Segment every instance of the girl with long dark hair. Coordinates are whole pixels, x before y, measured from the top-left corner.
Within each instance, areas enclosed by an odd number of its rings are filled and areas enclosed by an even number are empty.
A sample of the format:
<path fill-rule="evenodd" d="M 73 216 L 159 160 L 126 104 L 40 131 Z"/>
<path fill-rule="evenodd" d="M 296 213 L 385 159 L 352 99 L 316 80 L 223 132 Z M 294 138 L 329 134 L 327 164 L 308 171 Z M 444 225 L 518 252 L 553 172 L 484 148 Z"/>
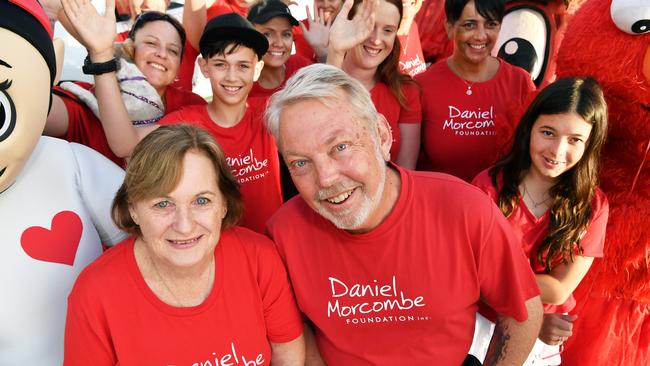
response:
<path fill-rule="evenodd" d="M 563 78 L 551 84 L 539 93 L 523 116 L 516 130 L 511 150 L 491 168 L 479 174 L 472 182 L 490 195 L 510 222 L 535 273 L 547 314 L 537 343 L 528 361 L 537 356 L 536 363 L 543 359 L 550 365 L 553 357 L 559 355 L 558 348 L 571 334 L 571 322 L 576 318 L 566 314 L 577 306 L 572 293 L 584 277 L 596 257 L 602 257 L 606 226 L 608 218 L 608 204 L 605 195 L 598 187 L 598 165 L 607 130 L 607 108 L 602 91 L 596 81 L 590 78 Z"/>

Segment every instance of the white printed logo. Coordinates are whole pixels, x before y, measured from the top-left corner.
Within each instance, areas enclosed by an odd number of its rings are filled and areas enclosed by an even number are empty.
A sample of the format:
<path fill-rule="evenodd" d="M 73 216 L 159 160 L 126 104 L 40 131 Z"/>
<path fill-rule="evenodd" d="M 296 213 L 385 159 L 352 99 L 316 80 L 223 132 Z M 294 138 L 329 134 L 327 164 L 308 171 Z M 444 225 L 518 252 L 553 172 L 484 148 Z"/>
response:
<path fill-rule="evenodd" d="M 496 136 L 493 109 L 492 105 L 488 110 L 482 110 L 479 108 L 476 110 L 462 110 L 453 106 L 449 106 L 449 117 L 443 122 L 443 130 L 451 129 L 455 135 L 466 136 Z"/>
<path fill-rule="evenodd" d="M 419 56 L 417 53 L 414 58 L 406 61 L 399 61 L 400 69 L 404 72 L 409 74 L 409 76 L 413 77 L 418 74 L 426 71 L 426 64 Z"/>
<path fill-rule="evenodd" d="M 234 365 L 249 366 L 258 366 L 264 364 L 265 361 L 262 353 L 260 353 L 252 359 L 247 359 L 247 357 L 243 355 L 238 355 L 235 344 L 231 342 L 231 348 L 228 353 L 220 355 L 219 356 L 216 352 L 212 352 L 212 356 L 204 361 L 193 362 L 192 366 L 230 366 Z"/>
<path fill-rule="evenodd" d="M 346 324 L 359 324 L 389 322 L 399 322 L 421 320 L 428 320 L 428 317 L 415 315 L 413 311 L 426 306 L 423 296 L 409 296 L 402 290 L 398 289 L 396 276 L 392 276 L 391 283 L 381 284 L 375 279 L 371 284 L 348 284 L 334 277 L 328 277 L 332 296 L 327 305 L 327 314 L 328 318 L 334 317 L 345 318 Z"/>
<path fill-rule="evenodd" d="M 263 178 L 269 173 L 269 159 L 259 160 L 255 157 L 252 147 L 246 155 L 239 155 L 236 157 L 226 157 L 227 162 L 232 169 L 232 173 L 239 183 L 241 184 Z"/>

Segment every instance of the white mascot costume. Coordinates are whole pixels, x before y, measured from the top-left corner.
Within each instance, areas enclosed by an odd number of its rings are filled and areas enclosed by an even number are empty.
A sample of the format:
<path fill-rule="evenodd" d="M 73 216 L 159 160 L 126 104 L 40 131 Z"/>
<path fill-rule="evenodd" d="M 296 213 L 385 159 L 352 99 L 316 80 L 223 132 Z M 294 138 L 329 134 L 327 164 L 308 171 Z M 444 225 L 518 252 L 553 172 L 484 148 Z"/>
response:
<path fill-rule="evenodd" d="M 48 18 L 36 0 L 0 0 L 0 365 L 62 365 L 63 341 L 67 296 L 79 272 L 102 253 L 102 244 L 113 245 L 126 236 L 115 227 L 110 218 L 110 206 L 115 192 L 123 180 L 123 171 L 101 155 L 83 146 L 41 136 L 49 108 L 51 89 L 56 70 L 51 31 Z"/>

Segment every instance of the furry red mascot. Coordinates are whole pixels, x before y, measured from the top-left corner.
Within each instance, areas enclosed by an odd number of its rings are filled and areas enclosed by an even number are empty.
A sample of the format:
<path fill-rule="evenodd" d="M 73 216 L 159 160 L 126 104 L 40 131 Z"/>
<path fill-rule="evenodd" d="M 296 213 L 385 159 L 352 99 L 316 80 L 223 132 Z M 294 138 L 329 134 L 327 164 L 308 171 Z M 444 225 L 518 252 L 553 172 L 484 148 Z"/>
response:
<path fill-rule="evenodd" d="M 573 325 L 573 333 L 562 356 L 565 365 L 650 365 L 650 357 L 650 104 L 650 0 L 587 0 L 576 13 L 568 28 L 558 56 L 557 70 L 558 76 L 577 75 L 592 75 L 602 84 L 609 107 L 610 126 L 608 140 L 603 153 L 600 178 L 602 188 L 607 194 L 610 204 L 610 218 L 606 236 L 605 255 L 602 260 L 595 260 L 591 270 L 575 293 L 578 318 Z"/>

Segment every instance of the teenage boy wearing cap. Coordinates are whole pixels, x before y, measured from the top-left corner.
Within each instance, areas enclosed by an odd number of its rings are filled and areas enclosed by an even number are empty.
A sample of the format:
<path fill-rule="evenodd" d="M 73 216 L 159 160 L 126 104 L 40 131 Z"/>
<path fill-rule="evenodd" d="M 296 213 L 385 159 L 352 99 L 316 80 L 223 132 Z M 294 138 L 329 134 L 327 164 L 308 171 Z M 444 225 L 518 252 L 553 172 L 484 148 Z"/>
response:
<path fill-rule="evenodd" d="M 279 0 L 260 0 L 251 7 L 246 18 L 252 23 L 254 27 L 266 37 L 269 43 L 269 49 L 263 57 L 264 65 L 260 76 L 254 84 L 248 97 L 269 96 L 281 88 L 287 79 L 293 75 L 299 69 L 312 63 L 311 61 L 297 54 L 291 55 L 293 40 L 292 26 L 298 26 L 299 22 L 293 17 L 287 5 Z"/>
<path fill-rule="evenodd" d="M 256 30 L 246 19 L 235 13 L 229 13 L 215 17 L 207 23 L 199 44 L 201 55 L 199 65 L 204 76 L 210 79 L 213 96 L 212 101 L 206 106 L 187 106 L 164 117 L 158 124 L 188 123 L 202 127 L 212 134 L 224 151 L 233 173 L 240 184 L 245 207 L 245 213 L 241 225 L 262 233 L 267 220 L 282 204 L 279 157 L 273 137 L 268 133 L 262 122 L 267 98 L 247 98 L 255 80 L 263 66 L 262 58 L 269 46 L 266 37 Z"/>

